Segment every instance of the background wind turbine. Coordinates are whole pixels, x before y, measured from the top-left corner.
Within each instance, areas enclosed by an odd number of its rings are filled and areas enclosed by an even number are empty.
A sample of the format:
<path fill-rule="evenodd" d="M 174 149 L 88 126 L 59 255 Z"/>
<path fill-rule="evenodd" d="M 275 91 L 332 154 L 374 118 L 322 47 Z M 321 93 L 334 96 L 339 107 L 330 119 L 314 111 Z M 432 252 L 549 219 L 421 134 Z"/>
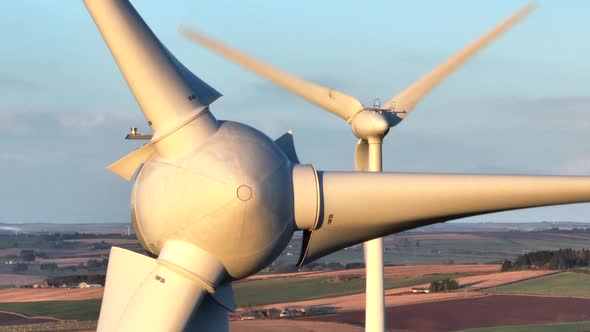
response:
<path fill-rule="evenodd" d="M 180 31 L 188 38 L 210 49 L 228 59 L 271 81 L 316 105 L 336 115 L 350 123 L 354 134 L 359 139 L 356 145 L 354 158 L 356 171 L 382 172 L 382 144 L 391 127 L 398 125 L 414 108 L 422 98 L 450 74 L 483 48 L 521 20 L 534 9 L 534 5 L 530 4 L 525 6 L 478 39 L 451 57 L 427 74 L 390 99 L 383 105 L 375 105 L 371 108 L 365 106 L 357 99 L 344 93 L 308 82 L 273 67 L 191 29 L 185 27 Z M 366 267 L 366 294 L 365 327 L 367 331 L 385 331 L 385 311 L 383 261 L 383 238 L 377 238 L 364 243 L 364 251 Z M 304 262 L 306 256 L 300 256 L 299 265 Z"/>
<path fill-rule="evenodd" d="M 228 310 L 235 308 L 231 283 L 256 273 L 269 264 L 283 251 L 297 229 L 307 233 L 301 255 L 303 264 L 357 243 L 417 227 L 474 215 L 530 207 L 590 201 L 590 177 L 421 174 L 317 171 L 312 165 L 299 165 L 291 135 L 286 134 L 274 141 L 258 130 L 236 122 L 217 120 L 208 107 L 222 95 L 182 65 L 161 43 L 127 0 L 84 0 L 86 5 L 153 131 L 153 136 L 150 142 L 111 165 L 108 169 L 128 180 L 137 173 L 131 196 L 131 217 L 139 241 L 155 258 L 114 247 L 111 251 L 102 306 L 98 326 L 98 331 L 228 331 Z M 350 100 L 333 91 L 336 100 Z M 390 114 L 386 112 L 365 112 L 369 114 Z"/>

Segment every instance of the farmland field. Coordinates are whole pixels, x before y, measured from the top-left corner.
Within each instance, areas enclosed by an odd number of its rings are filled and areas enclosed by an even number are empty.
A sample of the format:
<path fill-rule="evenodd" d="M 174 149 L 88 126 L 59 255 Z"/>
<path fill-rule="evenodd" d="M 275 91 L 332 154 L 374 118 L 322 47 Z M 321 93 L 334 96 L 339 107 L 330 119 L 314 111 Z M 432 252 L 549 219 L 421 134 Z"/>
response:
<path fill-rule="evenodd" d="M 78 301 L 58 301 L 36 302 L 24 302 L 0 303 L 0 311 L 13 312 L 22 314 L 31 317 L 52 317 L 67 320 L 97 320 L 100 309 L 101 300 L 80 300 Z"/>
<path fill-rule="evenodd" d="M 338 277 L 320 277 L 316 278 L 296 278 L 274 279 L 266 279 L 234 283 L 233 287 L 235 292 L 237 306 L 258 305 L 305 300 L 338 296 L 361 293 L 365 291 L 365 280 L 359 277 L 351 279 L 343 279 L 339 281 Z M 463 275 L 457 274 L 447 274 L 441 275 L 437 274 L 413 278 L 397 279 L 385 279 L 385 289 L 412 286 L 446 278 L 456 278 Z"/>
<path fill-rule="evenodd" d="M 55 319 L 49 318 L 30 318 L 16 313 L 0 312 L 0 331 L 3 329 L 1 326 L 6 325 L 34 324 L 38 323 L 42 323 L 55 321 Z"/>
<path fill-rule="evenodd" d="M 384 237 L 384 264 L 413 265 L 444 264 L 449 262 L 460 263 L 479 263 L 500 262 L 505 259 L 513 259 L 518 255 L 528 251 L 543 250 L 554 250 L 564 248 L 580 249 L 589 247 L 590 239 L 590 232 L 532 231 L 528 232 L 520 231 L 502 231 L 498 232 L 431 233 L 409 232 Z M 363 252 L 362 245 L 357 245 L 336 252 L 320 259 L 319 262 L 336 262 L 347 263 L 363 261 Z M 279 257 L 278 261 L 293 264 L 297 261 L 302 238 L 293 238 L 290 244 L 290 248 L 286 249 L 290 254 Z"/>
<path fill-rule="evenodd" d="M 330 322 L 315 322 L 291 320 L 259 320 L 257 321 L 240 321 L 230 322 L 230 332 L 249 332 L 253 331 L 260 332 L 272 332 L 276 331 L 287 332 L 308 332 L 312 331 L 323 332 L 361 332 L 365 330 L 361 327 L 346 324 L 342 324 Z"/>
<path fill-rule="evenodd" d="M 540 295 L 563 296 L 590 297 L 590 274 L 584 274 L 578 273 L 566 272 L 524 281 L 512 284 L 489 289 L 489 291 L 499 293 L 510 293 L 527 294 Z"/>
<path fill-rule="evenodd" d="M 385 298 L 386 306 L 396 306 L 454 299 L 481 297 L 486 294 L 476 290 L 480 288 L 485 288 L 498 286 L 537 277 L 542 276 L 548 273 L 554 273 L 553 271 L 533 270 L 526 271 L 502 272 L 468 276 L 457 278 L 458 283 L 464 287 L 461 290 L 453 292 L 448 292 L 424 294 L 418 295 L 410 294 L 411 286 L 388 289 L 385 292 Z M 354 294 L 341 296 L 317 298 L 316 299 L 282 303 L 277 303 L 265 306 L 266 308 L 273 307 L 298 306 L 309 307 L 329 307 L 339 311 L 354 310 L 359 310 L 365 307 L 365 297 L 363 293 Z M 419 286 L 428 286 L 427 282 Z M 434 276 L 434 278 L 438 277 L 442 277 L 442 275 Z"/>
<path fill-rule="evenodd" d="M 457 316 L 456 310 L 473 310 L 475 318 L 489 325 L 459 325 L 452 327 L 458 329 L 492 326 L 476 309 L 486 304 L 497 309 L 496 323 L 506 325 L 529 324 L 546 324 L 542 326 L 508 326 L 496 331 L 546 331 L 547 323 L 560 322 L 549 327 L 556 331 L 573 331 L 577 328 L 587 329 L 588 322 L 561 324 L 564 320 L 590 320 L 590 275 L 567 273 L 547 276 L 557 271 L 531 270 L 500 272 L 501 262 L 528 251 L 567 248 L 588 248 L 590 243 L 590 231 L 558 230 L 534 231 L 507 231 L 502 224 L 502 230 L 459 232 L 405 232 L 384 238 L 385 255 L 386 305 L 396 327 L 398 315 L 408 313 L 415 321 L 406 321 L 402 327 L 407 330 L 429 331 L 448 331 L 448 326 L 441 326 L 437 317 L 420 318 L 427 312 L 442 316 L 451 315 L 457 324 L 463 320 L 474 322 L 470 316 Z M 7 234 L 0 236 L 0 285 L 0 309 L 30 316 L 44 316 L 84 321 L 88 328 L 81 326 L 77 329 L 91 329 L 97 318 L 103 289 L 63 289 L 1 288 L 36 283 L 48 277 L 64 275 L 92 275 L 105 273 L 105 266 L 91 269 L 88 260 L 106 260 L 111 244 L 142 252 L 138 242 L 132 237 L 116 234 L 72 234 L 61 236 L 50 234 L 23 234 Z M 327 308 L 326 312 L 333 310 L 345 320 L 353 313 L 359 314 L 353 325 L 330 322 L 320 328 L 315 326 L 316 322 L 284 320 L 269 323 L 261 321 L 233 322 L 231 332 L 250 331 L 255 324 L 256 331 L 279 330 L 284 332 L 332 329 L 339 332 L 361 330 L 364 305 L 365 271 L 362 267 L 345 269 L 346 263 L 356 263 L 347 267 L 361 267 L 364 260 L 362 246 L 358 245 L 336 252 L 300 269 L 294 266 L 301 248 L 301 236 L 296 236 L 269 270 L 234 283 L 236 301 L 241 310 L 260 305 L 259 309 L 295 306 Z M 410 294 L 411 286 L 427 286 L 431 280 L 453 277 L 463 286 L 459 291 L 427 294 Z M 560 315 L 544 320 L 531 310 L 544 310 L 550 305 L 557 306 Z M 56 322 L 45 322 L 46 329 L 55 330 L 69 328 Z M 23 261 L 25 249 L 36 251 L 34 260 Z M 503 311 L 511 309 L 523 315 L 524 320 Z M 27 269 L 17 272 L 14 262 L 26 264 Z M 513 302 L 531 309 L 520 313 Z M 34 331 L 33 327 L 9 331 Z M 572 310 L 568 301 L 580 304 Z M 17 324 L 28 324 L 26 316 Z M 494 295 L 515 293 L 522 295 Z M 50 271 L 46 265 L 55 265 Z M 533 295 L 550 295 L 545 298 Z"/>
<path fill-rule="evenodd" d="M 384 277 L 401 279 L 418 277 L 427 275 L 444 274 L 453 274 L 476 275 L 486 274 L 500 272 L 501 268 L 501 264 L 456 264 L 450 265 L 447 264 L 443 265 L 410 265 L 384 266 Z M 312 271 L 272 274 L 257 274 L 243 280 L 246 281 L 257 280 L 264 279 L 291 278 L 305 278 L 328 277 L 340 276 L 344 275 L 351 276 L 365 276 L 365 268 L 358 268 L 356 269 L 351 269 L 332 271 Z"/>
<path fill-rule="evenodd" d="M 34 324 L 32 320 L 30 323 L 6 326 L 0 326 L 0 332 L 37 332 L 58 331 L 62 331 L 91 332 L 96 330 L 97 325 L 97 321 L 55 321 L 43 323 L 35 323 Z"/>
<path fill-rule="evenodd" d="M 102 298 L 104 288 L 76 288 L 72 289 L 60 288 L 40 288 L 36 289 L 32 288 L 13 288 L 0 290 L 0 303 L 19 302 L 59 301 L 81 300 L 92 299 L 97 299 Z"/>
<path fill-rule="evenodd" d="M 458 299 L 390 307 L 386 309 L 387 327 L 407 331 L 433 332 L 454 331 L 471 328 L 494 327 L 493 332 L 496 325 L 522 325 L 546 323 L 558 323 L 570 321 L 586 321 L 590 319 L 590 299 L 579 298 L 502 295 L 494 295 L 475 298 Z M 342 322 L 362 326 L 364 319 L 364 310 L 358 310 L 305 319 L 312 320 Z"/>

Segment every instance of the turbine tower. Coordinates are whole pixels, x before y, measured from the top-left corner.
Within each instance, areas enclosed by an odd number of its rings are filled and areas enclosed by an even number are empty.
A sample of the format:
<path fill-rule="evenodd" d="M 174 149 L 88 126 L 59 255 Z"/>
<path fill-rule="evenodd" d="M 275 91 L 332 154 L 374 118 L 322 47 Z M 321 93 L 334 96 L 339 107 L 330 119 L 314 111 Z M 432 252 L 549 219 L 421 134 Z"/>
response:
<path fill-rule="evenodd" d="M 330 112 L 345 120 L 351 125 L 354 135 L 359 139 L 356 145 L 354 157 L 356 171 L 382 172 L 382 144 L 391 127 L 398 125 L 414 108 L 420 100 L 450 74 L 472 57 L 479 51 L 521 20 L 535 8 L 530 3 L 460 51 L 386 102 L 383 106 L 375 104 L 373 108 L 366 107 L 355 98 L 335 90 L 304 81 L 210 38 L 203 34 L 187 28 L 180 30 L 186 37 L 203 46 L 269 80 L 289 91 Z M 383 265 L 383 241 L 381 237 L 365 242 L 364 249 L 366 268 L 366 294 L 365 327 L 367 331 L 385 332 L 385 310 Z M 306 257 L 302 256 L 299 263 L 301 264 Z"/>
<path fill-rule="evenodd" d="M 271 263 L 285 248 L 296 230 L 304 231 L 305 237 L 299 262 L 303 264 L 349 246 L 409 229 L 474 215 L 523 208 L 590 201 L 590 177 L 383 173 L 377 172 L 336 172 L 315 170 L 314 166 L 299 164 L 291 134 L 287 133 L 274 141 L 260 131 L 240 123 L 216 119 L 209 108 L 221 95 L 182 65 L 157 38 L 127 0 L 83 0 L 153 131 L 150 142 L 110 165 L 108 169 L 128 180 L 135 179 L 131 195 L 131 217 L 135 232 L 141 244 L 152 256 L 148 256 L 115 247 L 111 251 L 98 327 L 98 331 L 229 331 L 228 312 L 235 308 L 231 283 L 256 273 Z M 342 113 L 362 140 L 357 146 L 357 169 L 377 169 L 378 163 L 370 151 L 381 145 L 372 143 L 361 125 L 366 121 L 385 134 L 399 115 L 399 98 L 392 109 L 364 109 L 353 97 L 292 78 L 310 89 L 305 94 L 315 103 L 339 115 L 341 105 L 357 105 L 355 113 Z M 410 97 L 408 105 L 418 101 Z"/>

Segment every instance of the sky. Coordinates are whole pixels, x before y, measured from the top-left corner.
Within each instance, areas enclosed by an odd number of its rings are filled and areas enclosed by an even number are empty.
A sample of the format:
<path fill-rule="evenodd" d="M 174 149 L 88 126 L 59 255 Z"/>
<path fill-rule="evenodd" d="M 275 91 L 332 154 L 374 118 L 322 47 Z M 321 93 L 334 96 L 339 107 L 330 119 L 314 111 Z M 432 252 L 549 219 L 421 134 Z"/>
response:
<path fill-rule="evenodd" d="M 252 1 L 135 0 L 133 4 L 166 46 L 190 69 L 225 96 L 211 107 L 216 118 L 242 122 L 258 128 L 274 139 L 292 128 L 299 159 L 323 170 L 352 170 L 355 138 L 346 122 L 188 42 L 176 32 L 181 24 L 192 26 L 297 76 L 356 96 L 366 105 L 372 105 L 375 98 L 386 100 L 519 8 L 524 1 L 354 1 L 350 0 Z M 20 0 L 0 2 L 0 167 L 0 222 L 128 222 L 131 184 L 108 172 L 105 167 L 141 145 L 122 139 L 132 125 L 148 132 L 144 118 L 110 54 L 81 1 Z M 582 42 L 590 33 L 590 2 L 582 0 L 562 1 L 538 1 L 538 10 L 442 83 L 420 103 L 412 114 L 388 135 L 383 146 L 384 171 L 519 174 L 590 175 L 590 43 Z M 505 222 L 559 220 L 590 222 L 590 204 L 582 204 L 493 214 L 463 220 Z"/>

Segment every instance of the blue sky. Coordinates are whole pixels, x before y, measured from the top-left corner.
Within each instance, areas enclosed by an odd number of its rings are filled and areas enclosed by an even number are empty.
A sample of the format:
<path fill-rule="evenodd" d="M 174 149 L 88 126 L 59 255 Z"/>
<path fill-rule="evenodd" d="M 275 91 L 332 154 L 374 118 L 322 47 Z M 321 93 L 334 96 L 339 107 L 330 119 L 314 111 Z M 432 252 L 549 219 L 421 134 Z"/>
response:
<path fill-rule="evenodd" d="M 196 74 L 225 95 L 211 109 L 218 118 L 240 121 L 258 128 L 274 138 L 293 128 L 300 159 L 324 170 L 351 170 L 355 137 L 342 120 L 285 92 L 202 49 L 195 47 L 177 34 L 179 24 L 188 24 L 303 78 L 347 92 L 369 106 L 376 97 L 384 101 L 517 9 L 524 2 L 508 1 L 326 1 L 137 1 L 133 3 L 163 42 Z M 61 1 L 21 0 L 0 3 L 0 135 L 3 146 L 0 155 L 0 222 L 128 222 L 130 184 L 105 170 L 106 166 L 138 146 L 122 139 L 131 125 L 147 130 L 143 116 L 81 1 Z M 590 175 L 590 44 L 583 41 L 590 33 L 590 2 L 582 1 L 538 1 L 539 7 L 531 16 L 449 78 L 421 102 L 412 114 L 389 134 L 384 147 L 384 167 L 385 171 L 555 174 Z M 470 221 L 527 221 L 554 220 L 590 221 L 590 206 L 586 204 L 488 215 Z"/>

